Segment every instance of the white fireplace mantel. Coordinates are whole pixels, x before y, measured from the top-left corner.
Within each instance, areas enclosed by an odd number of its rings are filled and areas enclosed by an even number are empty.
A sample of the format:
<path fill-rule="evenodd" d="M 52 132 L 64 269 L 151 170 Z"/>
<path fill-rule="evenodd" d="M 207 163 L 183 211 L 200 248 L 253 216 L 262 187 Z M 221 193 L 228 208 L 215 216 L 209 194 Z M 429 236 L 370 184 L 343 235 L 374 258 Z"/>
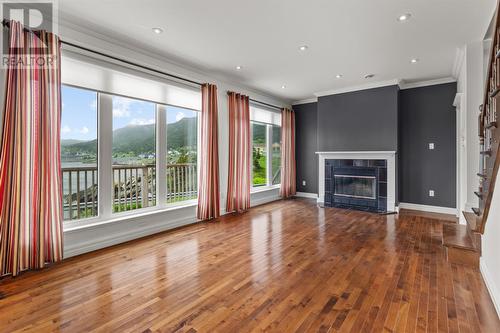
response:
<path fill-rule="evenodd" d="M 325 160 L 330 159 L 378 159 L 387 160 L 387 211 L 396 211 L 395 203 L 396 193 L 396 151 L 327 151 L 325 152 L 317 152 L 319 159 L 318 199 L 317 200 L 319 204 L 324 204 L 325 188 Z"/>

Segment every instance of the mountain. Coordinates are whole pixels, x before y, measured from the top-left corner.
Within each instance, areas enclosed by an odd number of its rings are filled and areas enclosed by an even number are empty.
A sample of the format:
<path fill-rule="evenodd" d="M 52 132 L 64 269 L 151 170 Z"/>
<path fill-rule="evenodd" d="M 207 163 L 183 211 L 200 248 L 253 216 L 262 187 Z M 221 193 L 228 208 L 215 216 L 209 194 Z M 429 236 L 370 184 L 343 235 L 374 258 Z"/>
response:
<path fill-rule="evenodd" d="M 127 126 L 113 131 L 113 153 L 132 153 L 136 154 L 151 153 L 155 153 L 155 124 L 150 125 L 137 125 Z"/>
<path fill-rule="evenodd" d="M 252 127 L 252 133 L 253 137 L 252 141 L 255 143 L 260 144 L 265 144 L 266 138 L 266 125 L 254 123 Z"/>
<path fill-rule="evenodd" d="M 130 125 L 113 131 L 113 149 L 114 153 L 121 153 L 146 154 L 155 152 L 155 125 Z M 169 150 L 177 150 L 182 147 L 196 145 L 197 119 L 193 118 L 184 118 L 174 123 L 167 125 L 167 141 Z M 62 154 L 67 156 L 81 154 L 88 154 L 97 155 L 97 140 L 86 141 L 70 140 L 61 140 Z"/>
<path fill-rule="evenodd" d="M 168 149 L 178 150 L 180 147 L 191 146 L 195 146 L 197 143 L 197 118 L 191 117 L 193 118 L 184 118 L 174 123 L 167 125 L 167 139 Z"/>
<path fill-rule="evenodd" d="M 64 139 L 66 140 L 61 140 L 61 146 L 68 146 L 73 145 L 79 143 L 86 142 L 82 140 L 68 139 Z"/>

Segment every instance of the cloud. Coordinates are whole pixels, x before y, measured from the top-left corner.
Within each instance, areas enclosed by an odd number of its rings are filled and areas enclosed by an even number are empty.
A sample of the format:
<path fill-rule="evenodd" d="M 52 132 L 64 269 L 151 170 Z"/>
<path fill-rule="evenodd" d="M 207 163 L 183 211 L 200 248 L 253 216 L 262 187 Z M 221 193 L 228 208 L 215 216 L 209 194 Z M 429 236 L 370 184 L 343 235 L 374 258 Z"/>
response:
<path fill-rule="evenodd" d="M 131 103 L 132 103 L 132 100 L 126 98 L 120 97 L 114 97 L 113 100 L 113 116 L 116 117 L 120 118 L 125 117 L 130 117 L 130 112 L 129 108 Z"/>
<path fill-rule="evenodd" d="M 186 115 L 182 112 L 177 112 L 176 115 L 176 121 L 178 121 L 184 118 L 185 116 Z"/>
<path fill-rule="evenodd" d="M 85 134 L 89 133 L 89 129 L 85 126 L 83 127 L 79 130 L 80 135 L 81 134 Z"/>
<path fill-rule="evenodd" d="M 134 119 L 133 118 L 129 124 L 130 125 L 148 125 L 156 123 L 154 118 L 151 119 L 135 118 Z"/>
<path fill-rule="evenodd" d="M 63 134 L 67 134 L 71 132 L 72 131 L 70 127 L 66 125 L 64 125 L 61 130 L 61 131 Z"/>
<path fill-rule="evenodd" d="M 93 110 L 95 110 L 97 107 L 97 101 L 98 100 L 94 99 L 89 103 L 89 107 Z"/>

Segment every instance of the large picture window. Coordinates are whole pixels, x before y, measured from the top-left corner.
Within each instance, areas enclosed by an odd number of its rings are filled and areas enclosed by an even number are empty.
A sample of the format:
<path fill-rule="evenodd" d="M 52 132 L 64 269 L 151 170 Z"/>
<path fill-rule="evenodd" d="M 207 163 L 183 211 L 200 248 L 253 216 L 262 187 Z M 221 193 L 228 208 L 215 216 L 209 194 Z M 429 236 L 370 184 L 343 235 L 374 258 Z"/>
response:
<path fill-rule="evenodd" d="M 119 212 L 154 206 L 156 202 L 156 138 L 155 134 L 156 118 L 155 103 L 117 96 L 112 96 L 112 103 L 113 120 L 112 151 L 113 207 L 113 212 Z"/>
<path fill-rule="evenodd" d="M 264 186 L 268 184 L 267 175 L 267 163 L 268 159 L 267 148 L 267 125 L 254 122 L 251 123 L 252 131 L 252 174 L 253 186 Z"/>
<path fill-rule="evenodd" d="M 198 181 L 198 115 L 201 108 L 201 93 L 200 89 L 107 62 L 71 52 L 64 52 L 62 59 L 61 79 L 64 84 L 62 89 L 61 148 L 64 221 L 81 225 L 90 224 L 115 218 L 116 214 L 129 215 L 166 208 L 171 205 L 191 205 L 197 197 Z"/>
<path fill-rule="evenodd" d="M 272 140 L 271 144 L 272 154 L 271 152 L 272 160 L 272 179 L 271 181 L 272 185 L 280 184 L 281 180 L 281 127 L 276 125 L 272 125 Z"/>
<path fill-rule="evenodd" d="M 261 108 L 255 105 L 251 105 L 250 109 L 251 113 L 252 149 L 252 181 L 253 187 L 260 187 L 280 184 L 281 168 L 281 129 L 280 116 L 279 112 Z"/>
<path fill-rule="evenodd" d="M 93 217 L 98 215 L 98 177 L 97 152 L 98 148 L 97 129 L 97 93 L 93 91 L 66 86 L 62 86 L 61 146 L 61 154 L 63 197 L 63 215 L 65 220 L 70 220 Z"/>
<path fill-rule="evenodd" d="M 198 112 L 188 109 L 171 106 L 166 106 L 167 136 L 167 170 L 166 174 L 167 180 L 167 204 L 177 204 L 189 200 L 197 199 L 197 159 L 198 155 L 197 151 L 198 129 Z"/>

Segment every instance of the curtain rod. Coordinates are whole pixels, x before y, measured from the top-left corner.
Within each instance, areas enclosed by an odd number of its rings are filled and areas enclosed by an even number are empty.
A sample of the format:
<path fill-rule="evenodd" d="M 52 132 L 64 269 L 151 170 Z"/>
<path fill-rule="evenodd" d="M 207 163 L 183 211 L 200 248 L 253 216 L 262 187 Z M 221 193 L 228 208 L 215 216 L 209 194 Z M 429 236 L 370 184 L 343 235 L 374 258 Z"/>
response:
<path fill-rule="evenodd" d="M 193 84 L 201 86 L 202 83 L 165 72 L 143 65 L 134 62 L 118 57 L 114 56 L 95 50 L 76 44 L 62 40 L 61 39 L 61 43 L 79 49 L 105 57 L 133 66 L 159 74 L 179 80 Z M 277 106 L 256 100 L 250 98 L 249 100 L 255 103 L 282 110 L 282 107 Z M 4 18 L 2 21 L 2 25 L 7 28 L 10 28 L 10 22 Z M 29 29 L 25 30 L 33 31 Z"/>
<path fill-rule="evenodd" d="M 273 108 L 281 110 L 283 108 L 278 106 L 277 106 L 263 102 L 253 99 L 249 98 L 250 101 L 256 103 L 267 106 Z"/>
<path fill-rule="evenodd" d="M 61 43 L 79 49 L 108 58 L 136 67 L 172 78 L 183 81 L 200 86 L 202 85 L 202 83 L 165 72 L 143 65 L 134 62 L 118 57 L 114 56 L 95 50 L 76 44 L 69 42 L 65 41 L 61 39 Z M 2 25 L 7 28 L 10 28 L 10 22 L 3 18 Z M 33 31 L 25 28 L 25 30 L 35 32 Z"/>

